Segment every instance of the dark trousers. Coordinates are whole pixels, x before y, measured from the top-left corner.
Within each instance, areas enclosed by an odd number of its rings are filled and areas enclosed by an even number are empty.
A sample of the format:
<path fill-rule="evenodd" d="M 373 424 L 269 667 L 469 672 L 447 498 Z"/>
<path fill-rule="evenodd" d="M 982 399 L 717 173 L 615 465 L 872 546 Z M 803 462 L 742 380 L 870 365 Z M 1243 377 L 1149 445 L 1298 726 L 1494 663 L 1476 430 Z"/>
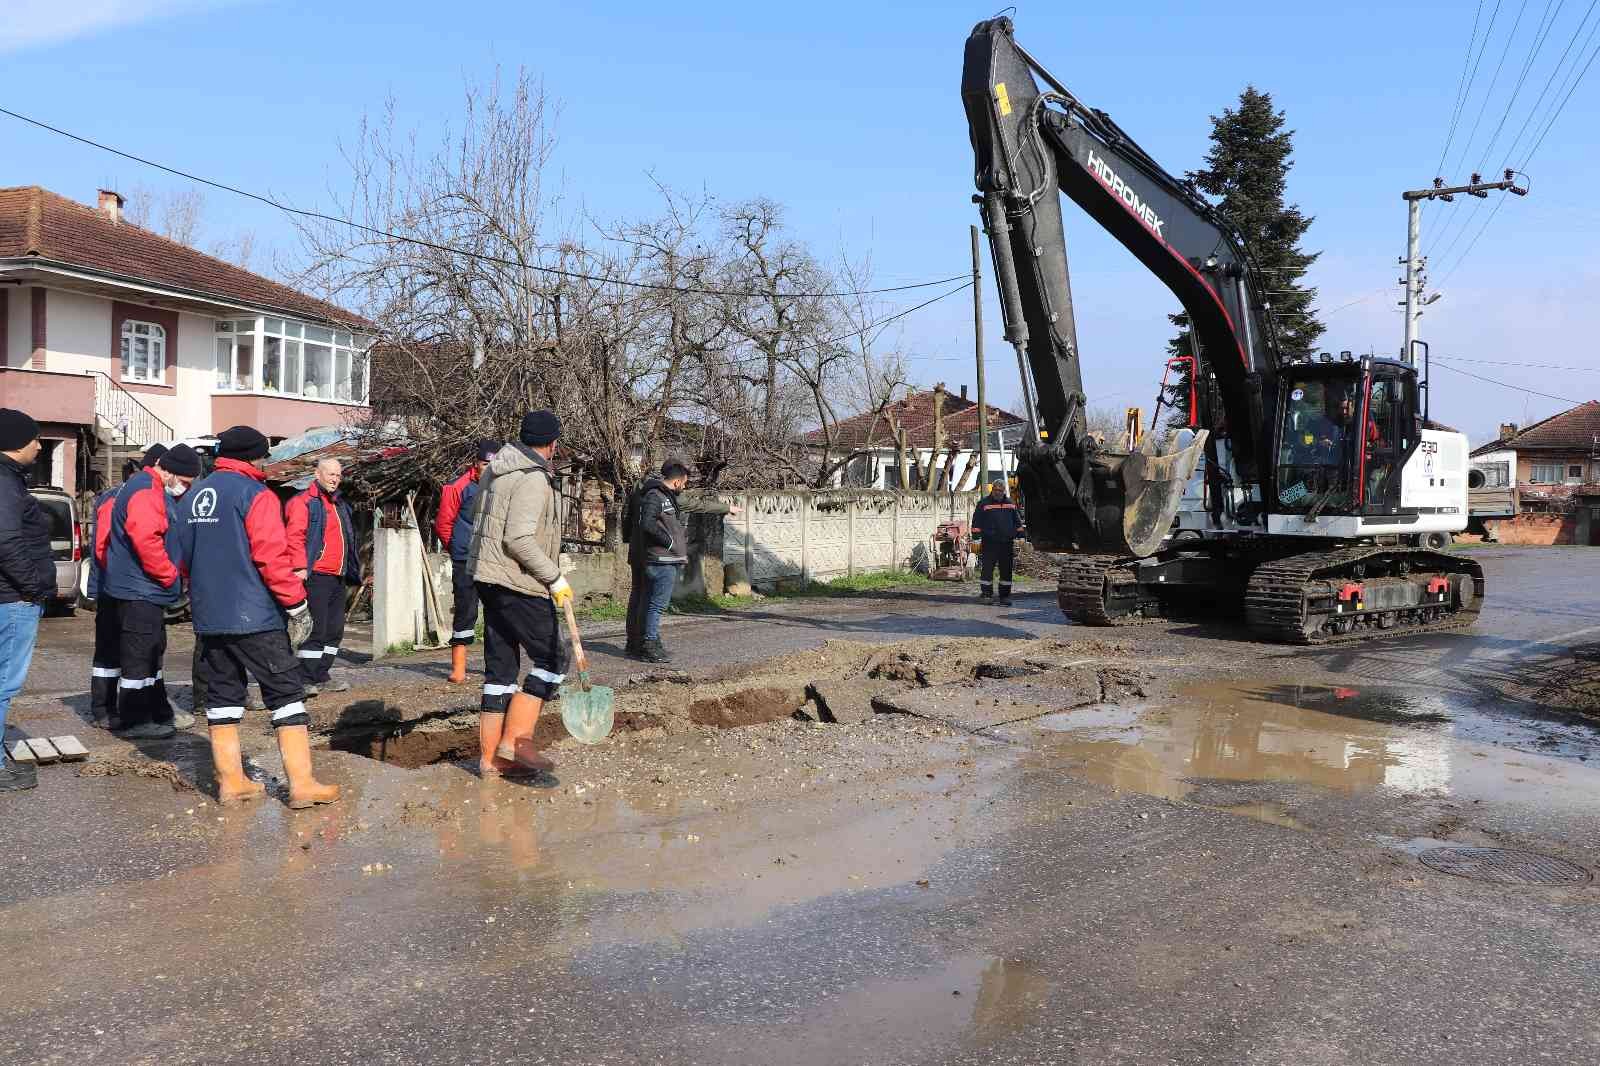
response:
<path fill-rule="evenodd" d="M 565 677 L 566 648 L 561 638 L 553 602 L 548 598 L 525 594 L 491 584 L 478 583 L 478 591 L 484 607 L 485 639 L 485 680 L 481 708 L 483 713 L 505 713 L 517 688 L 517 675 L 521 667 L 520 652 L 526 652 L 529 658 L 529 671 L 521 685 L 522 692 L 542 700 L 553 699 Z"/>
<path fill-rule="evenodd" d="M 644 566 L 639 564 L 630 564 L 630 588 L 626 620 L 626 646 L 629 651 L 637 651 L 641 649 L 644 641 L 645 610 L 649 595 L 649 589 Z"/>
<path fill-rule="evenodd" d="M 450 642 L 451 646 L 471 646 L 475 641 L 475 633 L 479 611 L 479 599 L 476 586 L 470 575 L 466 562 L 452 560 L 453 617 Z"/>
<path fill-rule="evenodd" d="M 297 653 L 303 682 L 307 684 L 326 683 L 344 633 L 346 609 L 345 585 L 341 577 L 313 572 L 306 583 L 308 605 L 313 623 L 311 636 L 303 643 Z"/>
<path fill-rule="evenodd" d="M 980 549 L 980 587 L 983 595 L 994 595 L 994 570 L 999 569 L 999 598 L 1006 599 L 1010 597 L 1012 587 L 1014 560 L 1014 541 L 994 542 L 985 540 Z"/>
<path fill-rule="evenodd" d="M 197 637 L 195 687 L 205 694 L 206 717 L 209 723 L 227 725 L 240 723 L 244 714 L 248 681 L 251 676 L 258 682 L 274 728 L 308 724 L 309 720 L 303 700 L 302 672 L 284 629 L 241 635 L 202 635 Z"/>
<path fill-rule="evenodd" d="M 121 677 L 120 650 L 121 629 L 116 608 L 116 601 L 102 596 L 96 602 L 94 644 L 91 678 L 91 712 L 95 721 L 116 725 L 118 712 L 118 683 Z"/>
<path fill-rule="evenodd" d="M 167 698 L 162 671 L 166 640 L 164 607 L 144 600 L 113 600 L 116 620 L 120 630 L 118 644 L 118 684 L 117 705 L 121 727 L 125 728 L 153 722 L 170 722 L 175 714 Z"/>

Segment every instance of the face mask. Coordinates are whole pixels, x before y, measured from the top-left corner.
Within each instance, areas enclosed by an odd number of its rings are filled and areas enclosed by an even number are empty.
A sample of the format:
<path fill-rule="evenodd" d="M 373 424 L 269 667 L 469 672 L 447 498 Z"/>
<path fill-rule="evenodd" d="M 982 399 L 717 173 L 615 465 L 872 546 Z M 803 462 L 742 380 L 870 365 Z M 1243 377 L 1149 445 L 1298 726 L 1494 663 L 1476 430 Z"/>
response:
<path fill-rule="evenodd" d="M 178 498 L 184 495 L 187 490 L 187 486 L 180 482 L 167 485 L 165 490 L 171 497 Z"/>

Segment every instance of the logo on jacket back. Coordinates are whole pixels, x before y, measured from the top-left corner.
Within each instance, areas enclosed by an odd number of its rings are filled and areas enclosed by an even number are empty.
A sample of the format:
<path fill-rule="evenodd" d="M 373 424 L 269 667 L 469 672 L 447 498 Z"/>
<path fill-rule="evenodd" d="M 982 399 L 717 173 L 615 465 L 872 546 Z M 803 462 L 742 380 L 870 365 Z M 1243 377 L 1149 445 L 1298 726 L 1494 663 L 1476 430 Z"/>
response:
<path fill-rule="evenodd" d="M 217 506 L 217 494 L 215 489 L 207 486 L 196 495 L 191 505 L 191 517 L 194 522 L 216 522 L 215 513 Z"/>
<path fill-rule="evenodd" d="M 1105 161 L 1090 150 L 1088 154 L 1088 168 L 1112 194 L 1120 198 L 1131 212 L 1164 241 L 1164 221 Z"/>

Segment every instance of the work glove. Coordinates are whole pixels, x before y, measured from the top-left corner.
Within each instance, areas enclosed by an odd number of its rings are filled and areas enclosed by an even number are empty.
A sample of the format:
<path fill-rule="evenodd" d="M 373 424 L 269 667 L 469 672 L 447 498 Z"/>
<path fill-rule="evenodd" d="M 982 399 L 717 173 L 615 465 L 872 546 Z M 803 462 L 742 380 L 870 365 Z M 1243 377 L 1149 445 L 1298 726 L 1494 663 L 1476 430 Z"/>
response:
<path fill-rule="evenodd" d="M 551 597 L 556 608 L 562 609 L 573 600 L 573 591 L 570 585 L 564 577 L 559 577 L 549 588 Z"/>
<path fill-rule="evenodd" d="M 287 609 L 288 634 L 291 648 L 297 648 L 310 638 L 314 626 L 307 601 L 302 601 Z"/>

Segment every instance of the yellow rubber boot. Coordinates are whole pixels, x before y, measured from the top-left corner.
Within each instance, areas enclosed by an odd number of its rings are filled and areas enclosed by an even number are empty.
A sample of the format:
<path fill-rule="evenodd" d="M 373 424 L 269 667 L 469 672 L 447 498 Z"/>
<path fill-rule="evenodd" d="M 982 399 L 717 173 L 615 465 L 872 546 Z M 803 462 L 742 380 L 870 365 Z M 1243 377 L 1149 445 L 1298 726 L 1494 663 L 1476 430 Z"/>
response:
<path fill-rule="evenodd" d="M 452 662 L 452 670 L 446 681 L 452 684 L 463 684 L 467 679 L 467 648 L 463 645 L 456 645 L 451 648 Z"/>
<path fill-rule="evenodd" d="M 308 729 L 304 725 L 279 727 L 276 731 L 278 743 L 289 784 L 289 808 L 303 809 L 337 800 L 341 791 L 338 785 L 320 783 L 315 778 L 312 771 Z"/>
<path fill-rule="evenodd" d="M 209 735 L 220 804 L 226 806 L 252 801 L 264 795 L 266 785 L 251 780 L 244 774 L 238 724 L 210 724 Z"/>

